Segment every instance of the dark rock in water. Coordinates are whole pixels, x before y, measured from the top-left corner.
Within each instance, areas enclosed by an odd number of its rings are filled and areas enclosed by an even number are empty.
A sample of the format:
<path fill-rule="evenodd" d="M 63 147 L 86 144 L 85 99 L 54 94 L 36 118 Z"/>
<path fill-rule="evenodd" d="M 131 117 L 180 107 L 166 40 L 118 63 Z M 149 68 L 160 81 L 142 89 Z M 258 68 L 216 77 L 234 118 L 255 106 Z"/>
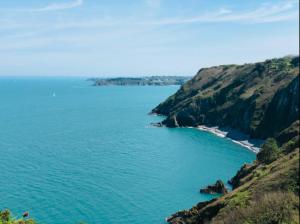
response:
<path fill-rule="evenodd" d="M 219 193 L 220 194 L 227 194 L 228 192 L 228 191 L 225 186 L 223 182 L 221 180 L 217 180 L 217 182 L 213 185 L 208 185 L 206 188 L 200 189 L 200 193 L 215 194 Z"/>
<path fill-rule="evenodd" d="M 24 217 L 22 218 L 26 218 L 29 217 L 29 212 L 27 211 L 25 212 L 24 212 L 22 216 Z"/>
<path fill-rule="evenodd" d="M 157 127 L 163 127 L 163 124 L 160 122 L 156 123 L 151 123 L 152 126 Z"/>

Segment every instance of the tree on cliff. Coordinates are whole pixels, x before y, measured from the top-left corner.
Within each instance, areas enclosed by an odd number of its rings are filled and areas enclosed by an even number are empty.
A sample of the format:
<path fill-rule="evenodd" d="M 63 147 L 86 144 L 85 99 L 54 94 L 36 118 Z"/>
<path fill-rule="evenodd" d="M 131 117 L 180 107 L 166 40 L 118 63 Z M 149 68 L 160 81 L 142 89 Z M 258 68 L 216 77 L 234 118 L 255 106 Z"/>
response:
<path fill-rule="evenodd" d="M 280 153 L 280 150 L 275 139 L 274 138 L 270 138 L 266 140 L 266 141 L 262 147 L 261 151 L 257 154 L 257 159 L 260 163 L 269 164 L 277 159 Z"/>

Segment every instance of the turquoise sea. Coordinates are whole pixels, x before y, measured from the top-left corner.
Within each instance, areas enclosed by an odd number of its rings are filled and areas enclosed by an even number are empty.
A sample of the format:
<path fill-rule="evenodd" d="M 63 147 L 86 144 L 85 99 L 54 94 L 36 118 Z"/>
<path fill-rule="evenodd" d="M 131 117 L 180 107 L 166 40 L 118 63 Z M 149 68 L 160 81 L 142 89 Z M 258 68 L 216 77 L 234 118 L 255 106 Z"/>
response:
<path fill-rule="evenodd" d="M 230 141 L 199 130 L 184 128 L 172 129 L 151 127 L 149 123 L 161 120 L 163 118 L 147 115 L 150 110 L 178 89 L 178 86 L 158 87 L 94 87 L 83 78 L 15 78 L 1 77 L 0 83 L 0 209 L 9 208 L 17 215 L 27 210 L 39 223 L 58 224 L 74 224 L 83 221 L 92 224 L 120 223 L 125 224 L 163 224 L 166 217 L 179 210 L 188 208 L 200 201 L 210 199 L 211 196 L 199 194 L 199 189 L 205 185 L 213 183 L 220 178 L 225 182 L 232 177 L 243 163 L 252 161 L 255 157 L 253 153 Z"/>

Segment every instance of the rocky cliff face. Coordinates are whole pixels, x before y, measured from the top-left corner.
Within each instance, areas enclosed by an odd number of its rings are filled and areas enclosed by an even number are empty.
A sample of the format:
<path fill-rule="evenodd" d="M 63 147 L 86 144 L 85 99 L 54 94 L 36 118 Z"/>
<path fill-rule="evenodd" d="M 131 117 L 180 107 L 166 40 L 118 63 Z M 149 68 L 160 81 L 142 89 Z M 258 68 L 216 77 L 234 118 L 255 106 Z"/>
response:
<path fill-rule="evenodd" d="M 287 57 L 283 58 L 268 60 L 260 63 L 239 65 L 224 65 L 208 68 L 201 69 L 196 76 L 181 87 L 179 91 L 151 111 L 168 117 L 161 123 L 169 127 L 190 126 L 194 126 L 202 125 L 228 127 L 239 130 L 250 135 L 252 137 L 264 139 L 270 137 L 276 137 L 281 144 L 299 133 L 290 132 L 284 136 L 282 132 L 293 124 L 299 117 L 299 57 Z"/>

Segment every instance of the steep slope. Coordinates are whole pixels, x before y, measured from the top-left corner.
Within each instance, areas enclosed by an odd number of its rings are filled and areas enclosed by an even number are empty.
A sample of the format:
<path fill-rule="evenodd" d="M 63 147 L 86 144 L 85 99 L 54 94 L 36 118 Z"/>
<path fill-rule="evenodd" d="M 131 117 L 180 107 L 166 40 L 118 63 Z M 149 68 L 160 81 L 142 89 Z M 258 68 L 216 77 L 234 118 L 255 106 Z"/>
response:
<path fill-rule="evenodd" d="M 167 116 L 167 118 L 161 123 L 169 127 L 190 126 L 195 126 L 202 125 L 228 127 L 239 130 L 249 135 L 254 138 L 260 138 L 265 139 L 269 137 L 276 137 L 281 144 L 299 133 L 292 132 L 284 136 L 282 132 L 298 119 L 299 115 L 299 57 L 284 57 L 254 64 L 234 65 L 224 65 L 201 69 L 196 76 L 181 87 L 179 91 L 151 111 L 155 113 Z"/>

